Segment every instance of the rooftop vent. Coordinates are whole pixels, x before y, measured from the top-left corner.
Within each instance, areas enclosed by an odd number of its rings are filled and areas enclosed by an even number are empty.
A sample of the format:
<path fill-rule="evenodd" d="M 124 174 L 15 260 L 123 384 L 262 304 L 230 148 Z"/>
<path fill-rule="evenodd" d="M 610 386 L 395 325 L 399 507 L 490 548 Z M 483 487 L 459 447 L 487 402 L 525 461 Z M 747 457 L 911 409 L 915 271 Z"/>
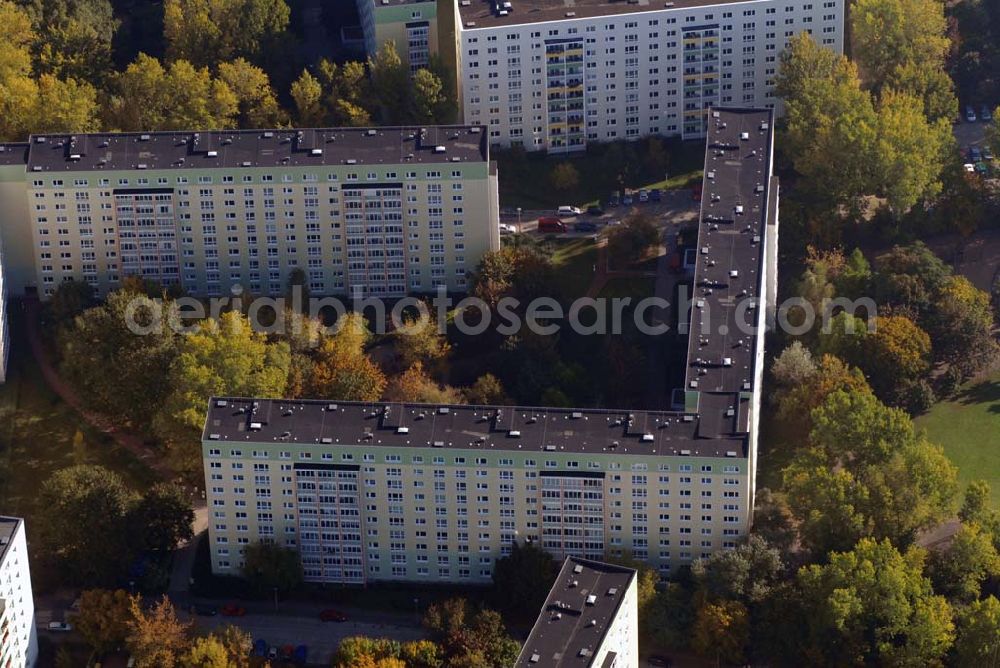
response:
<path fill-rule="evenodd" d="M 214 433 L 209 435 L 209 439 L 212 440 L 220 440 L 221 436 L 221 435 L 217 433 Z"/>
<path fill-rule="evenodd" d="M 445 153 L 447 151 L 447 147 L 443 145 L 438 145 L 434 147 L 434 153 L 439 154 Z"/>
<path fill-rule="evenodd" d="M 740 137 L 741 140 L 749 140 L 749 133 L 747 132 L 741 132 Z"/>
<path fill-rule="evenodd" d="M 323 150 L 319 148 L 313 148 L 315 149 L 311 149 L 310 154 L 312 156 L 320 156 L 323 154 Z"/>
<path fill-rule="evenodd" d="M 596 604 L 597 596 L 593 594 L 591 594 L 587 596 L 586 601 L 586 605 L 592 606 Z"/>
<path fill-rule="evenodd" d="M 690 456 L 691 452 L 689 449 L 683 449 L 681 450 L 680 451 L 680 455 L 685 456 Z"/>
<path fill-rule="evenodd" d="M 438 413 L 443 415 L 444 414 L 449 414 L 450 412 L 450 408 L 446 406 L 443 406 L 438 408 Z"/>
<path fill-rule="evenodd" d="M 728 457 L 735 457 L 737 456 L 737 452 L 735 451 L 726 451 L 725 456 Z"/>
<path fill-rule="evenodd" d="M 261 429 L 262 429 L 262 423 L 260 422 L 251 422 L 249 427 L 251 431 L 257 431 Z"/>
<path fill-rule="evenodd" d="M 583 566 L 579 564 L 576 564 L 573 569 L 574 574 L 579 574 L 583 572 Z"/>
<path fill-rule="evenodd" d="M 401 426 L 397 428 L 396 433 L 399 434 L 403 435 L 408 434 L 409 430 L 409 428 L 405 426 Z"/>
<path fill-rule="evenodd" d="M 357 160 L 353 158 L 349 158 L 345 160 L 345 163 L 349 165 L 353 165 L 357 164 Z"/>
<path fill-rule="evenodd" d="M 607 594 L 609 596 L 616 596 L 618 592 L 618 588 L 616 587 L 612 587 L 608 589 Z"/>
<path fill-rule="evenodd" d="M 556 450 L 556 446 L 554 445 L 545 445 L 544 448 L 545 451 L 554 451 Z"/>
<path fill-rule="evenodd" d="M 576 411 L 571 413 L 571 418 L 574 419 L 579 419 L 583 417 L 583 416 L 582 412 Z"/>
<path fill-rule="evenodd" d="M 210 150 L 205 154 L 210 158 L 216 157 L 218 156 L 218 152 L 214 150 Z"/>
<path fill-rule="evenodd" d="M 510 430 L 508 433 L 508 437 L 513 438 L 518 438 L 521 436 L 521 432 L 518 430 Z"/>
<path fill-rule="evenodd" d="M 149 141 L 151 138 L 150 134 L 143 134 L 139 136 L 140 141 L 146 142 L 144 141 Z"/>
<path fill-rule="evenodd" d="M 273 138 L 274 136 L 274 132 L 272 131 L 266 131 L 262 134 L 264 138 Z"/>
<path fill-rule="evenodd" d="M 536 653 L 534 653 L 530 656 L 529 661 L 531 663 L 538 663 L 540 660 L 540 655 Z M 463 0 L 464 4 L 468 4 L 469 0 Z"/>
<path fill-rule="evenodd" d="M 435 441 L 432 443 L 432 447 L 439 448 L 443 448 L 445 444 L 444 441 Z"/>
<path fill-rule="evenodd" d="M 647 434 L 643 434 L 642 439 L 643 442 L 653 442 L 655 439 L 654 435 L 649 433 L 645 433 Z"/>

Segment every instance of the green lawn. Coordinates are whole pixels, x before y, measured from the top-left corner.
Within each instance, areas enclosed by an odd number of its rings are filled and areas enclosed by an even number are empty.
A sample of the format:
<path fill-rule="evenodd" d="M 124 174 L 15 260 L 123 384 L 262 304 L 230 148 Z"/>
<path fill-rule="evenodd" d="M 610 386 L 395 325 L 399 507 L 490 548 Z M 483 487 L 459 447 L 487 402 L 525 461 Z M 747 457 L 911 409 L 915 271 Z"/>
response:
<path fill-rule="evenodd" d="M 0 386 L 0 513 L 24 517 L 30 541 L 39 487 L 55 470 L 81 463 L 101 464 L 120 473 L 129 485 L 141 490 L 157 479 L 156 475 L 129 452 L 121 448 L 109 437 L 93 429 L 71 408 L 50 391 L 18 327 L 12 325 L 12 350 L 10 356 L 7 382 Z"/>
<path fill-rule="evenodd" d="M 590 238 L 566 239 L 560 239 L 556 237 L 549 241 L 544 241 L 541 245 L 542 250 L 549 253 L 556 273 L 556 282 L 558 293 L 570 299 L 584 295 L 591 283 L 594 276 L 598 253 L 594 240 Z"/>
<path fill-rule="evenodd" d="M 986 479 L 992 487 L 994 508 L 1000 509 L 1000 371 L 986 380 L 964 387 L 954 399 L 937 403 L 928 413 L 915 419 L 916 426 L 926 431 L 929 440 L 942 446 L 948 456 L 959 469 L 959 479 L 962 486 L 975 479 Z"/>
<path fill-rule="evenodd" d="M 662 147 L 661 157 L 665 155 L 665 161 L 649 159 L 648 142 L 635 142 L 627 144 L 600 144 L 589 147 L 586 153 L 571 157 L 559 158 L 507 150 L 495 153 L 500 177 L 500 199 L 502 207 L 521 207 L 527 209 L 552 209 L 564 204 L 580 206 L 604 202 L 612 192 L 623 186 L 629 188 L 682 188 L 700 178 L 704 155 L 704 142 L 658 141 Z M 570 163 L 579 174 L 578 184 L 559 191 L 553 187 L 551 176 L 553 169 L 561 163 Z"/>

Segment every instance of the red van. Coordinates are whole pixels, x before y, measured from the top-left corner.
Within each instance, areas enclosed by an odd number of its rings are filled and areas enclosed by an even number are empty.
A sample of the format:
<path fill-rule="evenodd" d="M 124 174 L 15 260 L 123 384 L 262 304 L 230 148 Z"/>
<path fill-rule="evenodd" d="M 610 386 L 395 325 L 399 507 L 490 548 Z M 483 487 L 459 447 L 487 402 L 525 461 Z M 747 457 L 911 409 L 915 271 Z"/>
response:
<path fill-rule="evenodd" d="M 543 217 L 538 219 L 538 231 L 544 233 L 564 233 L 568 231 L 567 227 L 560 219 L 553 217 Z"/>

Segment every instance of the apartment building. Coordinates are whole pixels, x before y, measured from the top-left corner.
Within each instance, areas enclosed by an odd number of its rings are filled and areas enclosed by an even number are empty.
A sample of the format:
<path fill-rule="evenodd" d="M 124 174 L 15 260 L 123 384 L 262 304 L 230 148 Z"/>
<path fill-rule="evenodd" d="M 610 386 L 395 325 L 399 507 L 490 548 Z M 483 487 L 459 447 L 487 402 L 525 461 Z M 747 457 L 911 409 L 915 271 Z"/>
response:
<path fill-rule="evenodd" d="M 452 406 L 218 397 L 211 399 L 202 440 L 213 570 L 219 574 L 239 574 L 246 544 L 271 540 L 299 550 L 308 581 L 361 584 L 371 581 L 488 582 L 496 559 L 508 554 L 512 543 L 530 540 L 556 556 L 595 559 L 628 553 L 667 574 L 715 551 L 733 548 L 749 529 L 752 513 L 764 347 L 763 330 L 775 299 L 778 210 L 777 181 L 772 177 L 773 111 L 765 109 L 720 109 L 711 111 L 691 311 L 686 376 L 669 410 L 635 411 L 507 406 Z"/>
<path fill-rule="evenodd" d="M 4 668 L 33 668 L 37 659 L 37 642 L 33 602 L 24 524 L 22 519 L 0 516 L 0 665 Z"/>
<path fill-rule="evenodd" d="M 438 0 L 356 0 L 364 37 L 366 53 L 373 54 L 387 41 L 393 41 L 401 59 L 413 71 L 429 65 L 431 55 L 438 54 L 439 25 L 437 8 Z"/>
<path fill-rule="evenodd" d="M 422 128 L 363 128 L 66 135 L 36 135 L 28 145 L 3 146 L 0 170 L 2 237 L 11 239 L 20 252 L 4 256 L 18 280 L 10 283 L 10 290 L 34 292 L 48 298 L 61 280 L 87 281 L 102 295 L 117 288 L 127 276 L 139 276 L 182 288 L 194 296 L 227 295 L 236 285 L 255 295 L 283 294 L 291 270 L 304 270 L 311 294 L 391 297 L 437 290 L 465 291 L 467 274 L 486 251 L 499 248 L 497 174 L 483 129 L 473 126 L 443 126 Z"/>
<path fill-rule="evenodd" d="M 637 578 L 635 570 L 610 564 L 570 557 L 565 560 L 515 664 L 515 668 L 633 668 L 639 666 Z"/>
<path fill-rule="evenodd" d="M 637 139 L 649 135 L 680 136 L 686 139 L 704 137 L 709 124 L 707 111 L 711 106 L 775 108 L 774 84 L 779 55 L 793 35 L 809 31 L 816 41 L 839 53 L 844 47 L 844 0 L 672 0 L 667 2 L 639 0 L 456 0 L 459 83 L 465 122 L 487 126 L 491 143 L 559 153 L 585 150 L 587 143 Z"/>

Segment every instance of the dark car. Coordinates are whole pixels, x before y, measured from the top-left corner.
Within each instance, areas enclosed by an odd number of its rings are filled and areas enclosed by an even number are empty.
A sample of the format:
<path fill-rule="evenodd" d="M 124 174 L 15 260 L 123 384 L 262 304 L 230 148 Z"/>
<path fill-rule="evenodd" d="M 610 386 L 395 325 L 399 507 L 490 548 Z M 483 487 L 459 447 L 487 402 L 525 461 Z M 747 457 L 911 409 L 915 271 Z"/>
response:
<path fill-rule="evenodd" d="M 303 665 L 307 662 L 308 656 L 308 647 L 305 645 L 298 645 L 294 651 L 293 658 L 294 662 L 298 665 Z"/>
<path fill-rule="evenodd" d="M 662 192 L 659 188 L 651 189 L 649 195 L 652 202 L 658 202 L 662 201 Z"/>
<path fill-rule="evenodd" d="M 222 605 L 221 612 L 222 616 L 239 617 L 245 616 L 246 608 L 231 603 L 223 606 Z"/>
<path fill-rule="evenodd" d="M 593 222 L 587 221 L 582 221 L 584 222 L 579 222 L 574 225 L 574 231 L 579 232 L 596 232 L 598 228 L 597 224 Z"/>
<path fill-rule="evenodd" d="M 320 620 L 326 622 L 344 622 L 348 621 L 348 617 L 345 613 L 332 609 L 325 609 L 320 612 L 319 615 Z"/>
<path fill-rule="evenodd" d="M 971 162 L 976 162 L 980 160 L 982 156 L 981 149 L 977 146 L 971 146 L 968 151 L 968 155 Z"/>
<path fill-rule="evenodd" d="M 205 604 L 195 604 L 193 608 L 194 613 L 199 616 L 216 616 L 218 612 L 217 608 L 213 605 Z"/>
<path fill-rule="evenodd" d="M 599 216 L 604 214 L 604 209 L 597 205 L 591 205 L 587 207 L 586 212 L 589 215 Z"/>
<path fill-rule="evenodd" d="M 257 639 L 254 644 L 253 655 L 259 657 L 266 657 L 268 653 L 268 643 L 263 639 Z"/>
<path fill-rule="evenodd" d="M 619 205 L 620 201 L 618 194 L 612 194 L 606 203 L 609 208 L 614 208 Z"/>
<path fill-rule="evenodd" d="M 672 660 L 668 657 L 660 655 L 653 655 L 649 657 L 647 661 L 649 665 L 664 668 L 670 668 L 672 665 Z"/>

